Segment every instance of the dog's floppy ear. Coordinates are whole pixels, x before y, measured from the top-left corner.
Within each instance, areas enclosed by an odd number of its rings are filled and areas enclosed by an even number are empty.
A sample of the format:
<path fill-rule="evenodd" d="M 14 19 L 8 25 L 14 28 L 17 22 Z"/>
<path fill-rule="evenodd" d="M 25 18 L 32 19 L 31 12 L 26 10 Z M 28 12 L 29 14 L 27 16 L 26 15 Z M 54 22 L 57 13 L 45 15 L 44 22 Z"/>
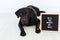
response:
<path fill-rule="evenodd" d="M 17 17 L 17 18 L 21 17 L 22 13 L 23 13 L 25 8 L 20 8 L 22 9 L 18 9 L 15 13 Z"/>
<path fill-rule="evenodd" d="M 15 14 L 17 17 L 18 19 L 19 17 L 19 12 L 17 11 L 16 10 Z"/>

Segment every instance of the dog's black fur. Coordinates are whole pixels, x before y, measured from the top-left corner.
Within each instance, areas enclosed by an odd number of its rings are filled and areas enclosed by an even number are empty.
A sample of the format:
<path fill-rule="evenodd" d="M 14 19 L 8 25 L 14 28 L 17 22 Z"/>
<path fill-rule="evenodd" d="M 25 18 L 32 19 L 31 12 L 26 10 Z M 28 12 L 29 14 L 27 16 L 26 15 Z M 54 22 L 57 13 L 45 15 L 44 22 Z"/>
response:
<path fill-rule="evenodd" d="M 36 17 L 41 15 L 39 14 L 41 13 L 45 13 L 45 11 L 41 11 L 36 7 L 31 5 L 29 6 L 28 6 L 24 8 L 22 8 L 16 11 L 15 13 L 18 18 L 20 17 L 20 20 L 18 25 L 21 31 L 21 35 L 20 33 L 21 36 L 25 36 L 26 34 L 23 27 L 24 25 L 27 26 L 36 25 L 35 33 L 36 31 L 36 33 L 40 33 L 41 32 L 39 27 L 40 25 L 40 20 Z M 32 7 L 32 8 L 31 9 L 31 7 Z M 33 9 L 34 9 L 34 10 L 33 11 Z M 35 12 L 36 12 L 36 13 L 35 14 Z"/>

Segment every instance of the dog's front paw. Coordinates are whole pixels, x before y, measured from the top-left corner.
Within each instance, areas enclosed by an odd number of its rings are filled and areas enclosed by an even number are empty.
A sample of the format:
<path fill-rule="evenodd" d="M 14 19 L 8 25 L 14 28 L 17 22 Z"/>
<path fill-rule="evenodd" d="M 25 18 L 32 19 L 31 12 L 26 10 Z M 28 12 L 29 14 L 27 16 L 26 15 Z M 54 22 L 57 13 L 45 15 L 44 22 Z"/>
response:
<path fill-rule="evenodd" d="M 41 31 L 38 27 L 35 31 L 36 33 L 40 33 Z"/>
<path fill-rule="evenodd" d="M 24 36 L 27 34 L 25 32 L 20 32 L 22 33 L 19 35 Z"/>

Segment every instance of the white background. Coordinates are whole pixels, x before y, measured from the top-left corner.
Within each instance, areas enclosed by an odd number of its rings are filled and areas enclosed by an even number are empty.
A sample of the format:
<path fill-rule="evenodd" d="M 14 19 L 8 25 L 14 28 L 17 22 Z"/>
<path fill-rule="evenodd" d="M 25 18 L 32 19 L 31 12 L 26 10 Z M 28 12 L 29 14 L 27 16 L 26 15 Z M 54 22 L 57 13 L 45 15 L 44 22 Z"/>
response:
<path fill-rule="evenodd" d="M 17 17 L 15 15 L 15 11 L 20 8 L 25 7 L 29 5 L 33 5 L 36 6 L 41 10 L 43 10 L 47 12 L 48 13 L 54 13 L 55 15 L 55 13 L 59 14 L 60 12 L 60 0 L 0 0 L 0 40 L 60 40 L 60 29 L 59 27 L 59 31 L 43 31 L 39 34 L 36 34 L 35 31 L 35 26 L 31 27 L 26 28 L 28 27 L 26 27 L 24 28 L 27 34 L 25 37 L 21 37 L 20 35 L 20 31 L 18 27 L 19 18 L 18 20 Z M 59 23 L 60 23 L 60 22 L 59 21 Z M 60 26 L 60 25 L 59 24 L 59 26 Z"/>

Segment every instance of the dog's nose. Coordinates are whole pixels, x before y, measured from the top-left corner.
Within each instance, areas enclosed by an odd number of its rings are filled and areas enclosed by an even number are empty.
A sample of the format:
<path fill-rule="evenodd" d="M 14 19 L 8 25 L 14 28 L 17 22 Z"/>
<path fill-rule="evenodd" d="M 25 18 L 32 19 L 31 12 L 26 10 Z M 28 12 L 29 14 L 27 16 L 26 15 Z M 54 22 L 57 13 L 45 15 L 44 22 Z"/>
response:
<path fill-rule="evenodd" d="M 23 21 L 24 23 L 26 22 L 24 21 Z"/>
<path fill-rule="evenodd" d="M 22 20 L 23 23 L 27 22 L 25 21 L 27 20 Z"/>

